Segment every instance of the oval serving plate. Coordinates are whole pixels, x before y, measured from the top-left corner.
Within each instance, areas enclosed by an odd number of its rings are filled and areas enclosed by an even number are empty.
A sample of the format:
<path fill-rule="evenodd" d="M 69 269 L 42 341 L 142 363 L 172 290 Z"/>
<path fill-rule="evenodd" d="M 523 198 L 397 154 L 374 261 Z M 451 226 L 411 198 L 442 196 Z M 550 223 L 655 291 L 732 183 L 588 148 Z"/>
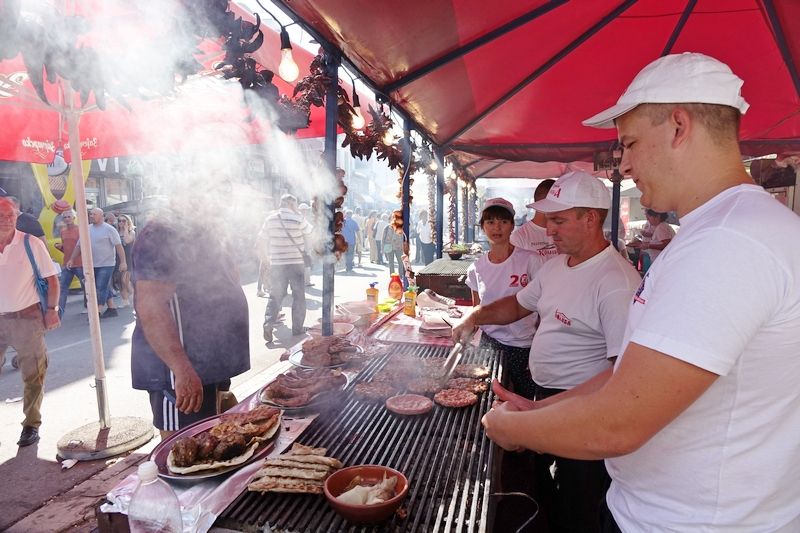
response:
<path fill-rule="evenodd" d="M 336 364 L 323 366 L 313 366 L 307 365 L 302 363 L 302 357 L 303 355 L 302 348 L 301 348 L 289 355 L 288 361 L 294 365 L 303 368 L 311 369 L 326 368 L 339 368 L 344 366 L 348 364 L 348 362 L 344 362 Z M 364 348 L 360 346 L 356 345 L 356 353 L 360 354 L 364 354 Z"/>
<path fill-rule="evenodd" d="M 264 385 L 255 396 L 261 404 L 281 409 L 288 414 L 296 414 L 316 411 L 323 407 L 333 405 L 337 399 L 341 398 L 342 394 L 352 382 L 354 376 L 347 372 L 342 372 L 346 380 L 340 389 L 323 391 L 314 396 L 308 404 L 302 406 L 288 407 L 277 404 L 264 397 L 265 390 L 269 384 Z"/>
<path fill-rule="evenodd" d="M 167 466 L 167 458 L 175 442 L 180 439 L 197 435 L 217 425 L 221 419 L 220 414 L 197 422 L 183 429 L 162 442 L 151 452 L 150 459 L 155 462 L 158 468 L 158 475 L 163 478 L 178 481 L 194 481 L 221 476 L 232 472 L 247 465 L 264 458 L 272 449 L 281 430 L 280 424 L 274 435 L 267 441 L 260 444 L 253 455 L 246 461 L 241 464 L 225 467 L 218 469 L 186 474 L 171 473 Z"/>

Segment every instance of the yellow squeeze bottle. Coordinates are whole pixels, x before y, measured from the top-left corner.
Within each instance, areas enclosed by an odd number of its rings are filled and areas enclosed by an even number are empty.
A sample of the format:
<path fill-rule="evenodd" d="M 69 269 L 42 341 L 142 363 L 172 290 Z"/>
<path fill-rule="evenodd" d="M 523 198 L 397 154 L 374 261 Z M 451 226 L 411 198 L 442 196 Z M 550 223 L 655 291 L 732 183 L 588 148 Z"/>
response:
<path fill-rule="evenodd" d="M 379 297 L 379 290 L 376 288 L 377 282 L 372 282 L 366 290 L 366 299 L 370 302 L 377 306 Z"/>
<path fill-rule="evenodd" d="M 411 286 L 404 292 L 404 313 L 409 316 L 416 317 L 416 303 L 417 287 Z"/>

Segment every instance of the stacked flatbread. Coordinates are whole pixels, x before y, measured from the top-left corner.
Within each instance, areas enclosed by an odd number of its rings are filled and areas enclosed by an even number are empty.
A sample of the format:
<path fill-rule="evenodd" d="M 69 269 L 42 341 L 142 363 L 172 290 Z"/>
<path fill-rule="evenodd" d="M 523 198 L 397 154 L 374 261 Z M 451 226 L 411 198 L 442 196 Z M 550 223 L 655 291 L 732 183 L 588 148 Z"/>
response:
<path fill-rule="evenodd" d="M 295 442 L 290 451 L 265 461 L 262 467 L 254 476 L 248 486 L 248 491 L 322 494 L 324 481 L 333 471 L 343 466 L 339 460 L 326 456 L 327 448 L 313 448 Z"/>

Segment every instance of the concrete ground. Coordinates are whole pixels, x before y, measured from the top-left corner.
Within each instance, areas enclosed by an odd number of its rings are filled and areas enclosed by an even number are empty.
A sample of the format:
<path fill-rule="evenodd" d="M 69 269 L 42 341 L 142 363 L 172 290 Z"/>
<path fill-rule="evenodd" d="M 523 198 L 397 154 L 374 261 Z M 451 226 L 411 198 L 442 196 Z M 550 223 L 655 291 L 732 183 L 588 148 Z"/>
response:
<path fill-rule="evenodd" d="M 0 493 L 0 531 L 24 532 L 53 531 L 90 531 L 95 528 L 94 507 L 115 484 L 136 468 L 158 442 L 157 438 L 135 451 L 108 459 L 80 462 L 68 469 L 62 469 L 56 446 L 59 439 L 72 430 L 98 420 L 93 362 L 86 315 L 81 314 L 81 295 L 72 295 L 69 300 L 62 327 L 47 334 L 49 360 L 40 443 L 24 448 L 15 446 L 20 434 L 22 383 L 18 372 L 9 364 L 14 351 L 10 349 L 0 377 L 0 478 L 3 489 Z M 151 415 L 146 393 L 132 389 L 130 383 L 130 341 L 135 321 L 129 308 L 120 310 L 120 317 L 101 320 L 108 397 L 113 427 L 115 417 L 134 416 L 149 420 Z M 276 329 L 274 346 L 267 348 L 262 338 L 262 321 L 267 299 L 256 297 L 256 282 L 243 285 L 250 307 L 251 370 L 233 379 L 232 390 L 240 399 L 258 390 L 271 376 L 270 368 L 279 358 L 285 347 L 296 344 L 302 337 L 291 337 L 291 324 L 285 323 Z M 353 273 L 336 272 L 334 303 L 363 299 L 369 282 L 378 281 L 383 297 L 389 280 L 388 268 L 364 261 Z M 305 324 L 310 327 L 321 317 L 322 283 L 320 274 L 312 276 L 313 287 L 306 287 L 308 311 Z M 290 315 L 291 297 L 286 297 L 283 309 L 287 319 Z"/>

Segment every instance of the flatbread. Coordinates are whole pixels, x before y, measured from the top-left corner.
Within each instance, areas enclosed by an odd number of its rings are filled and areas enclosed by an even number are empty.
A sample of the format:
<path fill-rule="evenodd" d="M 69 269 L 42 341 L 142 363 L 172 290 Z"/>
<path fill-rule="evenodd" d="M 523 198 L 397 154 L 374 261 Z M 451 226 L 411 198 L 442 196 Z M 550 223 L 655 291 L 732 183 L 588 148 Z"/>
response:
<path fill-rule="evenodd" d="M 248 491 L 271 492 L 296 493 L 301 493 L 322 494 L 324 481 L 320 480 L 304 480 L 289 478 L 266 476 L 253 481 L 248 486 Z"/>
<path fill-rule="evenodd" d="M 274 466 L 265 466 L 260 469 L 259 472 L 262 476 L 273 476 L 300 479 L 317 480 L 324 480 L 327 476 L 330 469 L 329 468 L 324 471 L 317 470 L 306 468 L 294 468 Z"/>
<path fill-rule="evenodd" d="M 280 426 L 281 418 L 280 413 L 271 428 L 261 436 L 253 439 L 247 449 L 240 455 L 225 461 L 215 461 L 200 463 L 184 467 L 178 466 L 175 463 L 172 450 L 171 449 L 166 461 L 166 465 L 169 471 L 174 474 L 188 474 L 203 471 L 214 470 L 243 464 L 249 460 L 254 454 L 259 445 L 273 437 Z"/>
<path fill-rule="evenodd" d="M 263 465 L 266 466 L 287 467 L 292 468 L 302 468 L 307 469 L 327 472 L 331 469 L 331 465 L 327 465 L 319 463 L 315 463 L 295 461 L 288 459 L 281 459 L 285 456 L 278 456 L 278 457 L 264 461 Z"/>
<path fill-rule="evenodd" d="M 344 465 L 340 461 L 334 458 L 322 456 L 308 455 L 299 455 L 297 456 L 291 456 L 293 461 L 304 463 L 313 463 L 327 465 L 333 468 L 340 468 Z"/>
<path fill-rule="evenodd" d="M 314 455 L 325 456 L 327 452 L 327 448 L 319 447 L 316 448 L 308 446 L 295 442 L 290 450 L 284 453 L 283 455 Z"/>

